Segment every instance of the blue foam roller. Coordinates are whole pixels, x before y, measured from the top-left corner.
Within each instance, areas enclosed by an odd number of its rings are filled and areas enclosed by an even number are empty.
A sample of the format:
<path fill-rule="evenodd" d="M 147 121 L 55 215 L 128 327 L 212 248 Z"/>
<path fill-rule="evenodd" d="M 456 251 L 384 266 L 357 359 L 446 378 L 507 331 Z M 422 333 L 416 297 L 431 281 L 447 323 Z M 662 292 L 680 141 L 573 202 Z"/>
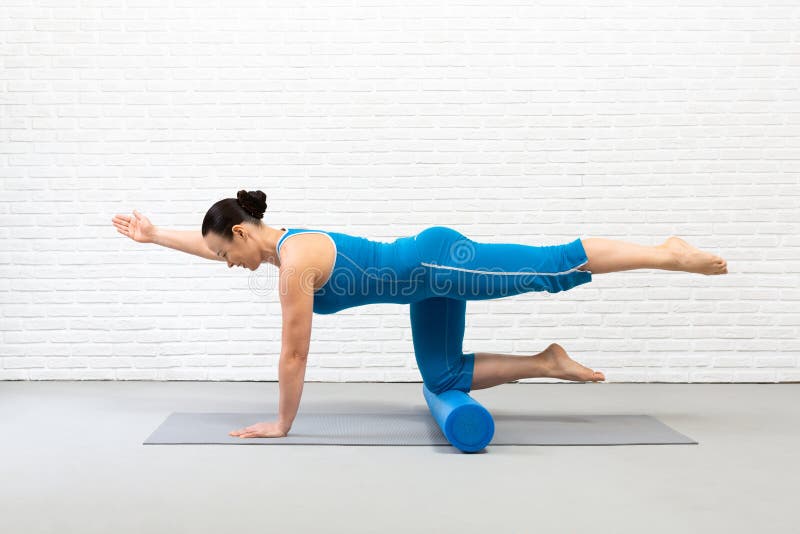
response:
<path fill-rule="evenodd" d="M 437 395 L 433 393 L 423 384 L 423 393 L 431 413 L 449 442 L 455 447 L 464 452 L 476 452 L 485 448 L 492 440 L 495 427 L 493 419 L 488 410 L 463 391 L 457 390 L 448 390 Z"/>

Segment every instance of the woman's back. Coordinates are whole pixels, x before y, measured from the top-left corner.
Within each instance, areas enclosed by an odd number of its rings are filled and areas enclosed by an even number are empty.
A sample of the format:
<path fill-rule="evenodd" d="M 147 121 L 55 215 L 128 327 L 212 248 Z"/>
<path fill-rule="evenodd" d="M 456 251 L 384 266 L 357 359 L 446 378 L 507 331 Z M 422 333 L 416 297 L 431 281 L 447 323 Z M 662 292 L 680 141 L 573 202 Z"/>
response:
<path fill-rule="evenodd" d="M 423 275 L 415 242 L 416 236 L 402 237 L 390 242 L 383 242 L 344 233 L 302 228 L 288 228 L 277 244 L 276 248 L 279 259 L 281 246 L 290 237 L 294 235 L 313 233 L 326 235 L 335 246 L 336 258 L 332 271 L 326 283 L 314 293 L 314 312 L 320 314 L 331 314 L 346 308 L 376 303 L 409 303 L 416 300 Z"/>

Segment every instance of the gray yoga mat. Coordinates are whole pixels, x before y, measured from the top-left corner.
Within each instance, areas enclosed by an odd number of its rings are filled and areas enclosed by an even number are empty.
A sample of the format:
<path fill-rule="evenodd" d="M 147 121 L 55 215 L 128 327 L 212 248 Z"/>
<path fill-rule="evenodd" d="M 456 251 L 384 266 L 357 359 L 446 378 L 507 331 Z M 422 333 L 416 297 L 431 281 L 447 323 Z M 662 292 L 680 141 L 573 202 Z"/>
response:
<path fill-rule="evenodd" d="M 427 409 L 409 411 L 377 413 L 302 413 L 297 416 L 288 435 L 282 438 L 241 438 L 229 436 L 230 432 L 261 422 L 276 421 L 276 415 L 264 413 L 198 413 L 180 412 L 172 413 L 142 444 L 146 445 L 187 444 L 255 445 L 380 445 L 400 446 L 445 445 L 451 446 Z M 494 414 L 495 434 L 489 447 L 497 445 L 643 445 L 666 444 L 699 444 L 649 415 L 564 415 Z"/>

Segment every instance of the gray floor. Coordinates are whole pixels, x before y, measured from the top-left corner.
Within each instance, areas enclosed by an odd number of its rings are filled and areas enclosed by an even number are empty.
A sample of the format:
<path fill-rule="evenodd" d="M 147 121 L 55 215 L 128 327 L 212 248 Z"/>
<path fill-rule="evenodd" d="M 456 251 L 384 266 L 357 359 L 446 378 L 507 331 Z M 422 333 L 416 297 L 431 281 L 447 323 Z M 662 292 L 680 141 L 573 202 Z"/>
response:
<path fill-rule="evenodd" d="M 472 393 L 490 410 L 512 410 L 540 414 L 650 414 L 701 443 L 694 445 L 603 446 L 496 446 L 481 454 L 465 455 L 450 447 L 224 446 L 145 446 L 141 444 L 171 411 L 271 411 L 277 406 L 278 390 L 275 383 L 117 382 L 0 382 L 0 533 L 249 532 L 406 532 L 416 530 L 467 533 L 507 532 L 680 533 L 695 532 L 800 532 L 800 518 L 792 511 L 798 503 L 800 432 L 800 384 L 512 384 Z M 305 384 L 301 409 L 320 411 L 346 407 L 372 412 L 423 404 L 420 384 Z"/>

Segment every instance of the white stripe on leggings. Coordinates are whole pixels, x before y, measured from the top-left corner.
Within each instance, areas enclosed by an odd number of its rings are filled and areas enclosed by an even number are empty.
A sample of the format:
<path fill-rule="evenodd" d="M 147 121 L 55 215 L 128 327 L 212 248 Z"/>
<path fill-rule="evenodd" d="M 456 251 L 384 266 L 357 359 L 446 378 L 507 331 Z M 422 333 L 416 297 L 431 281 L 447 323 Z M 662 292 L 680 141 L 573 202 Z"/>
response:
<path fill-rule="evenodd" d="M 568 271 L 553 273 L 525 272 L 498 272 L 474 270 L 427 263 L 421 263 L 421 265 L 428 267 L 474 273 L 500 275 L 547 275 L 554 276 L 568 274 L 577 271 L 579 267 L 588 264 L 588 261 Z M 591 271 L 583 271 L 587 273 Z"/>

